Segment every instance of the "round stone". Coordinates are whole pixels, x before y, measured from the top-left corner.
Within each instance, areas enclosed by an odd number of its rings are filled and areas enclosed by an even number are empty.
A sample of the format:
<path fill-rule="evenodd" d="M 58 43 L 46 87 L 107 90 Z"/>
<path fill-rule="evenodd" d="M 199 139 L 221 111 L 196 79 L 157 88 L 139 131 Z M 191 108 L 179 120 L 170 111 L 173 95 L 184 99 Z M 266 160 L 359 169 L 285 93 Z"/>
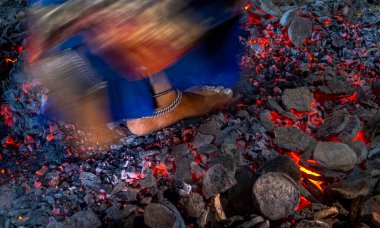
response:
<path fill-rule="evenodd" d="M 347 145 L 343 143 L 331 142 L 318 142 L 314 152 L 314 159 L 321 165 L 327 168 L 340 171 L 348 171 L 354 168 L 357 161 L 357 156 L 354 150 Z"/>
<path fill-rule="evenodd" d="M 283 173 L 274 172 L 270 172 L 259 177 L 254 184 L 252 190 L 252 195 L 253 203 L 265 217 L 271 220 L 277 220 L 285 217 L 294 213 L 295 209 L 299 203 L 300 191 L 296 182 L 292 178 L 287 175 Z"/>

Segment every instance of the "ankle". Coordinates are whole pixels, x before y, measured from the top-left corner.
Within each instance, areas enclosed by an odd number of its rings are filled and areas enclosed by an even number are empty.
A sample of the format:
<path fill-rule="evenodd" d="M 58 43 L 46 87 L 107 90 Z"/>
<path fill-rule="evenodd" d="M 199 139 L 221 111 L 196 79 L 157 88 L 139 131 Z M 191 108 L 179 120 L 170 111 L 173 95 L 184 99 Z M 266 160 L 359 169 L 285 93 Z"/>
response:
<path fill-rule="evenodd" d="M 168 106 L 175 100 L 177 95 L 176 90 L 173 90 L 168 93 L 158 96 L 153 99 L 155 99 L 156 109 L 159 109 L 164 108 Z"/>

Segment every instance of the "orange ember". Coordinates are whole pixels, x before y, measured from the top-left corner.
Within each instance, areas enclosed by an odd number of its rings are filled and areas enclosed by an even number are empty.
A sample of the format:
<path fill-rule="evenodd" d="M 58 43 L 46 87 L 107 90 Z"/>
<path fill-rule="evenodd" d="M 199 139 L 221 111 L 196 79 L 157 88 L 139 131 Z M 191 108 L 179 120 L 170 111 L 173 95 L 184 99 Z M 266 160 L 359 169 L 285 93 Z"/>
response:
<path fill-rule="evenodd" d="M 311 204 L 311 202 L 302 196 L 300 196 L 300 201 L 296 209 L 296 211 L 297 211 L 301 210 L 305 208 Z"/>
<path fill-rule="evenodd" d="M 317 181 L 309 179 L 308 180 L 312 183 L 317 187 L 318 187 L 318 188 L 322 193 L 323 191 L 323 190 L 322 186 L 324 182 L 322 181 Z"/>
<path fill-rule="evenodd" d="M 368 143 L 370 142 L 369 138 L 366 137 L 368 136 L 366 136 L 364 131 L 362 130 L 360 131 L 359 131 L 357 135 L 352 141 L 358 141 L 358 140 L 363 142 L 367 144 Z"/>
<path fill-rule="evenodd" d="M 154 175 L 157 176 L 157 175 L 160 176 L 166 176 L 164 177 L 168 176 L 167 166 L 166 168 L 165 164 L 161 163 L 160 164 L 153 167 Z"/>

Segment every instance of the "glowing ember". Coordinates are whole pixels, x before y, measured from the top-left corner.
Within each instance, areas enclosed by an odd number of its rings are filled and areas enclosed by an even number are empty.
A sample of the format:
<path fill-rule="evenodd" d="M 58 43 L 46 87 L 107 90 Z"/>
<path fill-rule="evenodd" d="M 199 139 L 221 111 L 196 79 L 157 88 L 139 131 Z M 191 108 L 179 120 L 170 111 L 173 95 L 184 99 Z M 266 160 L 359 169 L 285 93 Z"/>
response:
<path fill-rule="evenodd" d="M 311 202 L 307 200 L 307 199 L 302 196 L 300 196 L 300 200 L 299 204 L 296 209 L 296 211 L 297 211 L 301 210 L 305 208 L 311 204 Z"/>
<path fill-rule="evenodd" d="M 318 177 L 322 175 L 319 174 L 309 170 L 304 167 L 300 166 L 300 168 L 301 172 L 311 175 Z"/>
<path fill-rule="evenodd" d="M 360 131 L 359 131 L 357 135 L 352 141 L 361 141 L 367 144 L 368 143 L 370 142 L 369 138 L 366 137 L 368 136 L 366 136 L 364 131 L 362 130 Z"/>
<path fill-rule="evenodd" d="M 12 126 L 14 122 L 12 114 L 12 110 L 10 109 L 9 105 L 1 105 L 1 108 L 0 113 L 2 117 L 3 115 L 5 125 L 9 127 L 11 127 Z"/>
<path fill-rule="evenodd" d="M 153 166 L 154 175 L 156 176 L 160 176 L 167 177 L 168 175 L 167 166 L 166 168 L 165 164 L 161 163 L 159 165 Z"/>
<path fill-rule="evenodd" d="M 322 192 L 323 192 L 323 190 L 322 186 L 324 182 L 322 181 L 317 181 L 309 179 L 308 180 L 312 183 Z"/>

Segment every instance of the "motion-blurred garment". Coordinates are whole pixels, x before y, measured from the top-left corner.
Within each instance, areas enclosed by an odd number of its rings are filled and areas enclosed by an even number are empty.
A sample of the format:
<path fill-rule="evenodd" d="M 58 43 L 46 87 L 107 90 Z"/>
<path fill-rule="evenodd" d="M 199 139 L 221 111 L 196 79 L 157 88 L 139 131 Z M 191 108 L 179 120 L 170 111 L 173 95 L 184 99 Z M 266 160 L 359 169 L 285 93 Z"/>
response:
<path fill-rule="evenodd" d="M 151 115 L 154 111 L 154 102 L 151 86 L 147 77 L 154 77 L 155 73 L 166 72 L 173 87 L 183 90 L 193 86 L 209 85 L 231 87 L 239 78 L 238 56 L 240 48 L 238 37 L 240 32 L 238 15 L 233 0 L 212 1 L 208 0 L 164 0 L 160 1 L 146 0 L 43 0 L 32 2 L 30 9 L 32 35 L 30 39 L 31 43 L 28 58 L 32 76 L 40 79 L 50 90 L 50 98 L 48 104 L 55 107 L 48 110 L 51 116 L 71 117 L 73 109 L 84 102 L 92 101 L 112 120 L 135 118 Z"/>

